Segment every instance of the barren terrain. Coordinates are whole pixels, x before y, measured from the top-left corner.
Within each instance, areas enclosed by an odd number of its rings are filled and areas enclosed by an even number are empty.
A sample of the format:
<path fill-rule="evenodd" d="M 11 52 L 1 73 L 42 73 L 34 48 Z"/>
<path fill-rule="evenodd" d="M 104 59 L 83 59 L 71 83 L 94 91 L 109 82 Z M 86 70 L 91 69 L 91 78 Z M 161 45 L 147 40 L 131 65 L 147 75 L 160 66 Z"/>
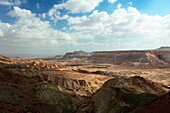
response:
<path fill-rule="evenodd" d="M 149 106 L 157 106 L 161 109 L 167 111 L 168 108 L 159 104 L 169 105 L 170 75 L 170 71 L 169 62 L 161 59 L 154 53 L 141 53 L 137 52 L 129 53 L 123 52 L 124 56 L 119 53 L 114 54 L 101 57 L 101 53 L 82 53 L 80 54 L 76 52 L 74 57 L 74 53 L 68 54 L 61 59 L 56 60 L 41 60 L 19 59 L 11 59 L 0 55 L 0 112 L 5 113 L 13 113 L 11 112 L 20 113 L 24 112 L 37 113 L 107 113 L 140 113 L 143 111 L 148 111 L 148 113 L 153 113 L 150 111 L 157 111 L 151 109 Z M 114 62 L 113 57 L 118 59 Z M 156 113 L 162 113 L 160 110 Z"/>

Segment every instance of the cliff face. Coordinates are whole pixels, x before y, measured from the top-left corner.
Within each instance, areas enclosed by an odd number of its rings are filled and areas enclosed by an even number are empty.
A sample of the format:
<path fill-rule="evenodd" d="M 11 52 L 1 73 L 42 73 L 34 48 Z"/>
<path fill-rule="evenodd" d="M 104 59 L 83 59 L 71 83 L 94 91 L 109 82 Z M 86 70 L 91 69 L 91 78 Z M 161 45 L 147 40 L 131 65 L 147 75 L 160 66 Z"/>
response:
<path fill-rule="evenodd" d="M 68 60 L 77 58 L 78 59 L 85 59 L 91 56 L 91 53 L 80 51 L 76 51 L 74 52 L 67 53 L 60 59 L 64 60 Z"/>
<path fill-rule="evenodd" d="M 158 51 L 170 51 L 170 47 L 166 46 L 168 47 L 161 47 L 155 50 Z"/>
<path fill-rule="evenodd" d="M 139 51 L 135 50 L 129 51 L 103 51 L 88 53 L 90 52 L 79 51 L 71 52 L 67 53 L 59 59 L 62 60 L 74 60 L 72 59 L 81 60 L 87 60 L 91 62 L 92 63 L 101 63 L 116 64 L 120 65 L 121 64 L 125 66 L 129 66 L 143 68 L 165 68 L 170 67 L 170 48 L 168 47 L 161 47 L 161 48 L 154 50 Z"/>
<path fill-rule="evenodd" d="M 79 51 L 67 53 L 59 59 L 62 60 L 71 60 L 75 59 L 82 60 L 87 60 L 91 62 L 92 63 L 102 63 L 115 64 L 120 65 L 133 67 L 140 68 L 165 68 L 170 67 L 170 51 L 160 50 L 149 50 L 147 51 L 107 51 L 95 52 L 89 53 L 81 51 Z"/>
<path fill-rule="evenodd" d="M 169 67 L 170 59 L 170 52 L 168 51 L 117 51 L 115 52 L 94 52 L 92 56 L 88 58 L 88 60 L 94 63 L 102 63 L 117 64 L 121 64 L 125 66 L 130 66 L 144 68 L 164 68 Z"/>
<path fill-rule="evenodd" d="M 125 52 L 121 51 L 123 52 L 96 52 L 88 59 L 91 61 L 95 63 L 108 63 L 121 64 L 119 63 L 130 61 L 134 61 L 139 59 L 145 56 L 145 52 L 131 52 L 129 51 Z M 144 62 L 146 61 L 142 61 L 140 62 Z"/>
<path fill-rule="evenodd" d="M 154 53 L 159 59 L 164 61 L 170 63 L 170 50 L 165 51 L 167 50 L 157 50 L 155 51 L 154 52 Z"/>

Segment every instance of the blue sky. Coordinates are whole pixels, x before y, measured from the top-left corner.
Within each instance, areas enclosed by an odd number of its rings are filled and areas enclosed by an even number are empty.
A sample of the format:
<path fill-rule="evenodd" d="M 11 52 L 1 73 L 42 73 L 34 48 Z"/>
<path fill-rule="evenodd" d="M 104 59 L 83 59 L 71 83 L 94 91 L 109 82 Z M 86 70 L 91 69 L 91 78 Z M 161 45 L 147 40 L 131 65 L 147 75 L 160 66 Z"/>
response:
<path fill-rule="evenodd" d="M 83 51 L 116 50 L 144 49 L 151 49 L 156 48 L 162 46 L 170 46 L 170 13 L 169 0 L 0 0 L 0 54 L 27 54 L 48 55 L 63 54 L 68 51 L 85 50 Z"/>

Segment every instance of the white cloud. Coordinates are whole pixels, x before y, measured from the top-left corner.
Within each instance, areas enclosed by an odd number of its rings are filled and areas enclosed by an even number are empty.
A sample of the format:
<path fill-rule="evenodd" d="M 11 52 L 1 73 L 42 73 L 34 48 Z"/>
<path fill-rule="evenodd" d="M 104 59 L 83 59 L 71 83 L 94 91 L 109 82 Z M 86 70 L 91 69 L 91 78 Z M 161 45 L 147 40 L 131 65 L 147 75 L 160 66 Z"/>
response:
<path fill-rule="evenodd" d="M 122 4 L 119 3 L 117 6 L 118 9 L 122 7 Z"/>
<path fill-rule="evenodd" d="M 128 4 L 129 6 L 133 6 L 131 5 L 134 3 L 130 2 Z"/>
<path fill-rule="evenodd" d="M 13 6 L 20 6 L 22 4 L 27 2 L 27 0 L 0 0 L 0 5 Z"/>
<path fill-rule="evenodd" d="M 113 4 L 114 3 L 118 0 L 108 0 L 108 2 Z"/>
<path fill-rule="evenodd" d="M 127 9 L 121 8 L 121 5 L 118 5 L 116 10 L 111 14 L 110 15 L 106 12 L 102 11 L 102 12 L 97 11 L 93 11 L 93 13 L 89 16 L 74 17 L 70 17 L 68 20 L 68 25 L 69 23 L 70 30 L 74 30 L 77 31 L 76 34 L 77 37 L 81 38 L 83 33 L 84 34 L 88 34 L 90 35 L 86 38 L 91 37 L 94 41 L 96 43 L 109 44 L 117 44 L 120 42 L 121 46 L 125 45 L 131 47 L 137 47 L 134 45 L 140 45 L 141 43 L 144 45 L 138 46 L 138 48 L 143 47 L 144 47 L 145 44 L 147 49 L 147 47 L 153 47 L 156 45 L 164 45 L 164 43 L 170 43 L 170 38 L 169 40 L 170 32 L 170 15 L 164 16 L 164 17 L 157 15 L 152 16 L 145 14 L 140 13 L 136 8 L 129 6 Z M 166 40 L 166 42 L 164 41 L 162 40 Z M 130 44 L 133 43 L 132 45 Z"/>
<path fill-rule="evenodd" d="M 26 19 L 32 17 L 30 18 L 35 17 L 35 13 L 34 15 L 30 10 L 22 9 L 18 7 L 14 6 L 14 9 L 7 13 L 9 14 L 6 15 L 13 17 L 25 18 Z"/>
<path fill-rule="evenodd" d="M 60 10 L 65 9 L 72 13 L 84 13 L 89 12 L 95 9 L 99 4 L 99 3 L 103 1 L 104 0 L 69 0 L 65 2 L 60 3 L 62 4 L 57 4 L 52 7 L 49 11 L 48 13 L 44 13 L 40 16 L 44 18 L 49 17 L 52 21 L 56 22 L 60 20 L 64 20 L 68 19 L 69 16 L 66 14 L 61 13 Z"/>
<path fill-rule="evenodd" d="M 103 1 L 104 0 L 68 0 L 67 2 L 62 4 L 56 5 L 53 7 L 60 9 L 65 9 L 69 10 L 74 13 L 84 12 L 82 13 L 86 12 L 89 12 L 95 9 L 95 6 L 96 8 L 99 4 L 99 3 Z"/>
<path fill-rule="evenodd" d="M 48 13 L 43 13 L 38 16 L 42 17 L 44 19 L 48 18 L 54 22 L 56 23 L 57 22 L 61 20 L 65 20 L 69 18 L 70 17 L 66 14 L 64 14 L 59 11 L 55 8 L 54 7 L 47 12 Z"/>
<path fill-rule="evenodd" d="M 4 37 L 6 31 L 7 33 L 8 29 L 12 26 L 11 25 L 7 23 L 2 23 L 0 20 L 0 37 Z"/>
<path fill-rule="evenodd" d="M 42 21 L 35 14 L 28 10 L 19 8 L 20 7 L 14 7 L 14 9 L 9 12 L 8 15 L 17 19 L 15 23 L 13 24 L 11 24 L 0 22 L 0 42 L 1 48 L 5 43 L 5 46 L 13 46 L 16 48 L 21 49 L 27 47 L 31 49 L 37 48 L 39 49 L 43 48 L 47 48 L 56 46 L 64 44 L 69 45 L 69 43 L 73 43 L 74 41 L 71 37 L 71 36 L 66 33 L 56 30 L 54 30 L 51 26 L 48 21 Z"/>
<path fill-rule="evenodd" d="M 15 24 L 11 25 L 10 30 L 8 31 L 10 35 L 10 33 L 14 33 L 14 35 L 12 36 L 19 38 L 19 37 L 24 38 L 24 37 L 36 39 L 47 38 L 55 38 L 66 39 L 66 40 L 69 39 L 65 34 L 53 29 L 49 23 L 48 21 L 41 21 L 40 18 L 37 17 L 36 14 L 35 14 L 28 10 L 19 8 L 20 7 L 14 7 L 14 9 L 10 11 L 7 15 L 12 16 L 10 17 L 15 17 L 17 18 L 17 22 L 16 20 Z M 16 32 L 13 32 L 14 31 Z"/>
<path fill-rule="evenodd" d="M 38 3 L 37 2 L 36 6 L 39 10 L 40 7 L 40 4 Z"/>

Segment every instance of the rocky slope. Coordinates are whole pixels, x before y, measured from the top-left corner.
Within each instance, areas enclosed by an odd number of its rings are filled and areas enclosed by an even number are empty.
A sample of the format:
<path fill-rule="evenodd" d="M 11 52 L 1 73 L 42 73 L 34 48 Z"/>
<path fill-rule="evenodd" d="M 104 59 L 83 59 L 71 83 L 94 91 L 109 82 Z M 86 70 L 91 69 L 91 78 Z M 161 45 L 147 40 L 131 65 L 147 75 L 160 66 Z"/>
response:
<path fill-rule="evenodd" d="M 65 65 L 61 65 L 55 62 L 51 62 L 40 60 L 21 60 L 19 59 L 15 60 L 4 57 L 0 57 L 0 96 L 0 112 L 5 113 L 22 113 L 26 112 L 37 113 L 97 113 L 126 113 L 133 112 L 139 109 L 143 105 L 147 103 L 152 101 L 165 93 L 169 90 L 160 83 L 157 83 L 147 79 L 138 76 L 130 77 L 122 75 L 123 76 L 119 76 L 119 74 L 105 71 L 87 71 L 80 68 L 82 66 L 77 66 L 81 69 L 73 69 L 77 67 L 73 67 Z"/>
<path fill-rule="evenodd" d="M 170 103 L 170 92 L 166 94 L 158 98 L 157 98 L 150 102 L 140 107 L 139 110 L 136 111 L 136 113 L 170 113 L 170 107 L 169 109 Z"/>
<path fill-rule="evenodd" d="M 77 108 L 77 104 L 82 103 L 80 102 L 84 99 L 76 93 L 76 89 L 80 87 L 80 86 L 84 86 L 87 84 L 85 83 L 79 84 L 74 83 L 74 81 L 65 79 L 67 80 L 58 79 L 55 81 L 51 81 L 51 79 L 48 79 L 48 75 L 44 75 L 34 70 L 24 73 L 22 70 L 18 70 L 4 69 L 2 66 L 0 69 L 0 111 L 3 112 L 12 112 L 19 113 L 23 112 L 40 113 L 55 113 L 56 111 L 59 113 L 66 113 L 71 112 L 69 113 L 74 113 Z"/>
<path fill-rule="evenodd" d="M 14 59 L 12 63 L 8 63 L 11 62 L 8 58 L 5 61 L 3 56 L 3 62 L 0 66 L 0 112 L 11 112 L 20 113 L 24 112 L 39 113 L 74 113 L 79 109 L 80 105 L 82 105 L 86 104 L 86 101 L 89 100 L 89 96 L 97 90 L 97 80 L 96 83 L 88 81 L 84 79 L 77 79 L 69 77 L 67 77 L 63 75 L 65 71 L 59 70 L 63 66 L 57 66 L 56 70 L 58 71 L 51 70 L 51 63 L 42 61 L 41 62 L 37 61 L 35 61 L 29 60 L 27 63 L 27 60 L 15 60 Z M 62 75 L 56 75 L 57 74 L 52 75 L 48 73 L 55 72 Z M 43 62 L 44 63 L 48 66 L 47 67 L 42 66 Z M 81 109 L 78 111 L 83 112 Z M 68 72 L 70 72 L 69 69 Z"/>
<path fill-rule="evenodd" d="M 170 55 L 169 54 L 170 52 L 149 51 L 116 51 L 114 52 L 95 52 L 92 56 L 88 58 L 88 60 L 94 63 L 103 63 L 116 64 L 121 65 L 134 67 L 141 68 L 166 68 L 170 66 L 169 63 L 169 59 Z"/>
<path fill-rule="evenodd" d="M 44 70 L 51 70 L 60 68 L 61 67 L 56 64 L 51 62 L 47 62 L 44 60 L 34 60 L 24 59 L 26 60 L 22 59 L 14 59 L 16 60 L 12 59 L 8 58 L 9 57 L 0 56 L 0 61 L 1 65 L 3 65 L 7 68 L 14 68 L 25 69 L 29 69 Z"/>
<path fill-rule="evenodd" d="M 136 76 L 134 77 L 129 77 L 131 78 L 125 77 L 120 77 L 109 80 L 103 85 L 103 87 L 98 90 L 92 97 L 92 103 L 95 103 L 92 105 L 93 109 L 92 111 L 96 113 L 128 113 L 132 111 L 137 107 L 157 97 L 158 95 L 163 94 L 167 92 L 165 88 L 163 88 L 160 84 L 152 82 L 152 81 L 145 79 L 141 77 Z"/>
<path fill-rule="evenodd" d="M 4 56 L 0 56 L 0 63 L 13 63 L 15 61 L 9 58 Z"/>

